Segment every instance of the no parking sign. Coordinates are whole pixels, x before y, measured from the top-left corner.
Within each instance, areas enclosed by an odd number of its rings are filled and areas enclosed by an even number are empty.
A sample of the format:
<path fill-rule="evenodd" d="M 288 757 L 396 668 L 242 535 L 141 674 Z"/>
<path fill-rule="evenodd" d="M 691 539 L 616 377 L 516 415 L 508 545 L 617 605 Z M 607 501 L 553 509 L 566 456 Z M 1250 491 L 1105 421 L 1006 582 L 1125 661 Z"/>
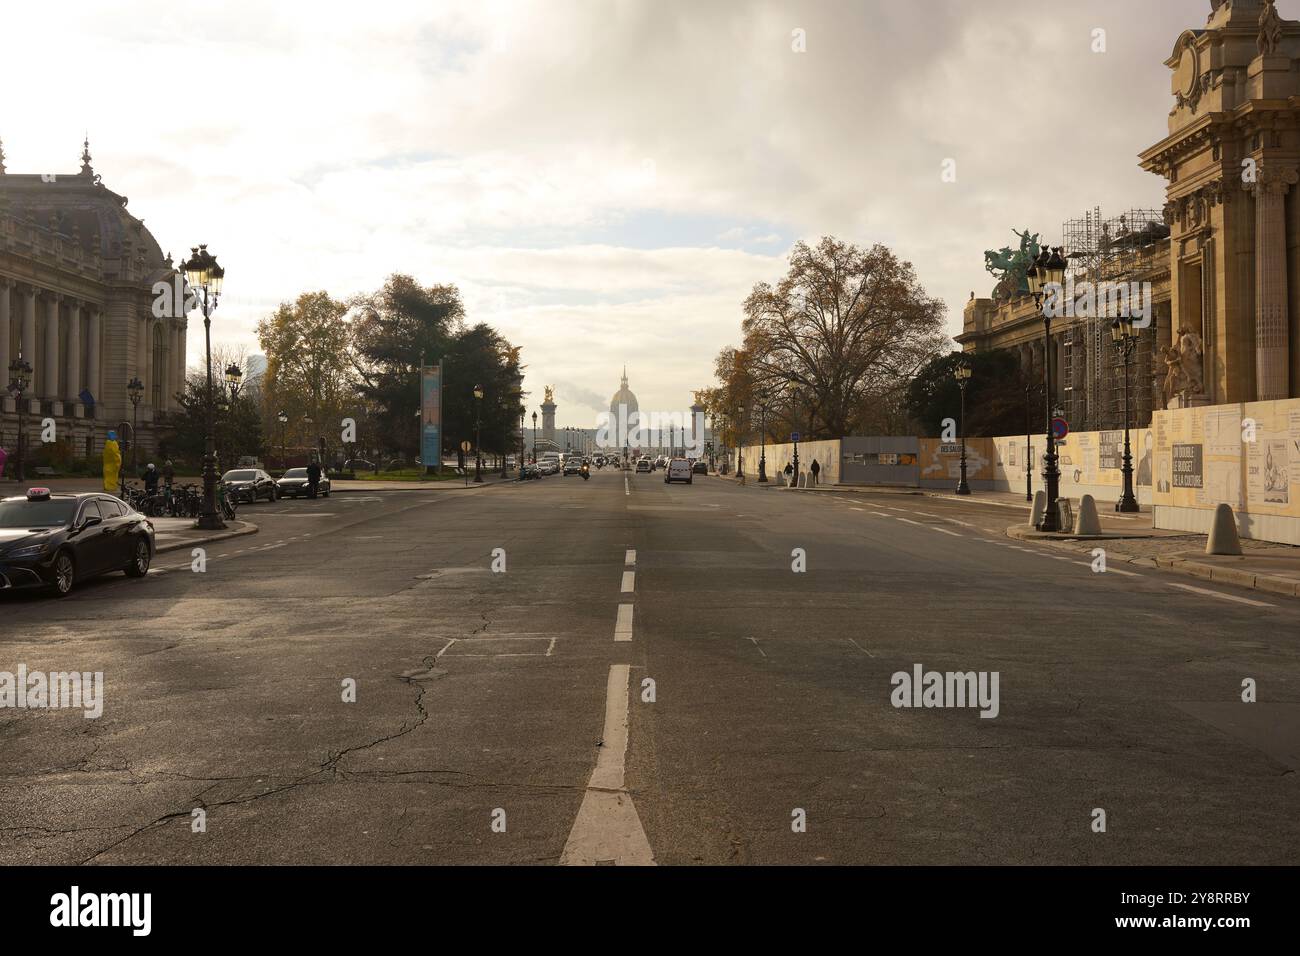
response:
<path fill-rule="evenodd" d="M 1067 421 L 1061 417 L 1054 417 L 1051 422 L 1051 430 L 1054 439 L 1058 441 L 1062 440 L 1069 434 L 1069 426 Z"/>

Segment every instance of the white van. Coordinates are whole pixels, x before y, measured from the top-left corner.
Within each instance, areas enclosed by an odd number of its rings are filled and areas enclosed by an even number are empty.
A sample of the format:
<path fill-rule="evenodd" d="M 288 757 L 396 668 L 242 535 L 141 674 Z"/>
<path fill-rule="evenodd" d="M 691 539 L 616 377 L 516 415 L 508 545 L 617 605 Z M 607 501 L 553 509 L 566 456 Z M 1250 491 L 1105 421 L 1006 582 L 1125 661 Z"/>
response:
<path fill-rule="evenodd" d="M 683 458 L 675 458 L 670 461 L 666 468 L 664 482 L 668 483 L 675 481 L 682 481 L 688 484 L 692 484 L 692 471 L 689 461 Z"/>

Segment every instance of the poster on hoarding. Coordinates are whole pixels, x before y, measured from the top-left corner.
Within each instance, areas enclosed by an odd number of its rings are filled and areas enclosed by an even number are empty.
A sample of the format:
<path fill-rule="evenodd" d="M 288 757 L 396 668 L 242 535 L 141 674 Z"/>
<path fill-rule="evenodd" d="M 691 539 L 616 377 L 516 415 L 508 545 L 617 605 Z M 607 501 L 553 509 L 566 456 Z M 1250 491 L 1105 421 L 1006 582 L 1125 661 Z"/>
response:
<path fill-rule="evenodd" d="M 437 366 L 421 367 L 421 460 L 427 473 L 431 467 L 435 473 L 441 462 L 441 401 L 442 367 L 440 362 Z"/>

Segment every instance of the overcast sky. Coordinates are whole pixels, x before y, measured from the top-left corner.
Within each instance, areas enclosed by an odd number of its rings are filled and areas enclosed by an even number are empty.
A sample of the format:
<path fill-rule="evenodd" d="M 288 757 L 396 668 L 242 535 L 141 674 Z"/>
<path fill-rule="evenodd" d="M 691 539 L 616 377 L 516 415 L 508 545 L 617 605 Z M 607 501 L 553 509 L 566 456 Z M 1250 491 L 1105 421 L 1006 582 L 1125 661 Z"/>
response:
<path fill-rule="evenodd" d="M 1058 240 L 1062 221 L 1098 204 L 1107 215 L 1163 202 L 1163 181 L 1138 169 L 1135 154 L 1163 137 L 1172 100 L 1165 60 L 1182 28 L 1204 27 L 1210 0 L 1102 0 L 1052 4 L 1006 0 L 740 2 L 688 0 L 282 2 L 214 0 L 202 5 L 147 0 L 47 3 L 5 0 L 0 15 L 7 43 L 0 61 L 0 131 L 10 172 L 76 172 L 83 132 L 89 130 L 95 168 L 174 255 L 206 241 L 227 269 L 227 299 L 214 321 L 214 339 L 256 346 L 253 326 L 280 301 L 320 287 L 340 298 L 377 288 L 395 270 L 462 288 L 471 320 L 487 320 L 522 348 L 534 407 L 544 384 L 556 385 L 560 424 L 588 425 L 614 392 L 624 363 L 643 410 L 683 408 L 693 389 L 711 384 L 715 353 L 739 339 L 740 305 L 753 282 L 780 278 L 791 243 L 830 234 L 861 244 L 883 242 L 914 263 L 923 285 L 947 301 L 949 331 L 957 333 L 968 293 L 989 294 L 982 250 L 1016 243 L 1013 226 Z M 190 364 L 200 364 L 202 335 L 189 335 Z M 1279 0 L 1282 17 L 1300 17 L 1300 0 Z M 1106 53 L 1091 52 L 1096 28 L 1105 29 Z M 941 179 L 945 159 L 956 160 L 956 183 Z M 794 30 L 804 30 L 806 52 L 792 50 Z"/>

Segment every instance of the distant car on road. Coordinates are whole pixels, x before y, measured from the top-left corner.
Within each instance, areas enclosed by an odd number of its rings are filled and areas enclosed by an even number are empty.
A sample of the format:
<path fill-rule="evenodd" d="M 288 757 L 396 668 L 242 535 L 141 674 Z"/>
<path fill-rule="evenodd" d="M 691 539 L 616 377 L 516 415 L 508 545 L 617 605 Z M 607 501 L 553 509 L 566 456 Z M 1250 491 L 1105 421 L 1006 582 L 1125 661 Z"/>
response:
<path fill-rule="evenodd" d="M 696 460 L 691 467 L 692 474 L 697 474 L 708 475 L 708 464 L 703 460 Z"/>
<path fill-rule="evenodd" d="M 226 472 L 222 477 L 222 481 L 226 483 L 228 491 L 236 502 L 255 503 L 260 497 L 274 503 L 279 497 L 278 486 L 268 473 L 260 469 L 237 469 Z"/>
<path fill-rule="evenodd" d="M 277 482 L 278 492 L 281 497 L 304 497 L 308 495 L 308 482 L 307 469 L 302 467 L 288 469 Z M 330 493 L 330 480 L 322 474 L 317 487 L 317 493 L 323 497 L 327 497 Z"/>
<path fill-rule="evenodd" d="M 558 459 L 552 458 L 544 458 L 538 464 L 538 468 L 542 476 L 555 474 L 560 470 L 560 465 Z"/>
<path fill-rule="evenodd" d="M 563 469 L 562 476 L 575 475 L 580 474 L 582 466 L 582 460 L 576 456 L 568 458 L 565 462 Z"/>
<path fill-rule="evenodd" d="M 693 477 L 689 462 L 682 458 L 671 459 L 666 468 L 664 480 L 666 484 L 675 481 L 681 481 L 692 485 Z"/>
<path fill-rule="evenodd" d="M 344 462 L 341 470 L 347 472 L 370 471 L 374 471 L 376 466 L 373 462 L 363 459 L 350 459 Z"/>
<path fill-rule="evenodd" d="M 98 574 L 122 570 L 130 577 L 142 577 L 148 572 L 155 549 L 155 533 L 151 521 L 118 499 L 101 493 L 54 494 L 47 488 L 30 488 L 26 495 L 0 499 L 0 590 L 49 586 L 58 597 L 66 596 L 77 582 Z"/>
<path fill-rule="evenodd" d="M 520 477 L 521 480 L 539 480 L 542 476 L 539 466 L 531 463 L 527 463 L 522 466 Z"/>
<path fill-rule="evenodd" d="M 643 456 L 636 461 L 636 472 L 640 473 L 644 472 L 649 473 L 653 470 L 653 466 L 651 460 L 648 456 Z"/>

